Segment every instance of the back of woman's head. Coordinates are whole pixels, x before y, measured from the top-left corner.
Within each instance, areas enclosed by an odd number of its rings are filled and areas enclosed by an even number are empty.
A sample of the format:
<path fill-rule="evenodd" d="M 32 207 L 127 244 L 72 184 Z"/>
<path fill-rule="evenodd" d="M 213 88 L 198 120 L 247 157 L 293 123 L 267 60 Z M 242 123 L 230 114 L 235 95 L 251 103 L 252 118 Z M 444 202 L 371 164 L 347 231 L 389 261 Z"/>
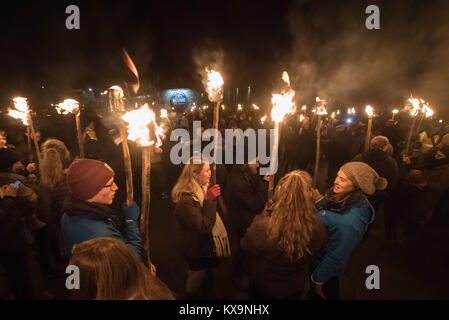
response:
<path fill-rule="evenodd" d="M 78 299 L 103 299 L 118 300 L 133 299 L 160 300 L 173 299 L 171 292 L 163 283 L 151 274 L 128 245 L 121 240 L 113 238 L 101 237 L 83 242 L 74 246 L 72 250 L 72 257 L 70 261 L 70 265 L 74 265 L 78 267 L 80 271 L 80 290 L 73 290 L 73 298 Z"/>
<path fill-rule="evenodd" d="M 51 188 L 63 181 L 64 177 L 63 166 L 64 159 L 66 159 L 68 155 L 68 150 L 63 142 L 59 140 L 55 139 L 47 139 L 42 146 L 42 159 L 41 168 L 42 174 L 41 179 L 41 183 Z"/>
<path fill-rule="evenodd" d="M 300 170 L 296 170 L 285 175 L 279 182 L 274 193 L 270 219 L 268 230 L 269 236 L 276 240 L 281 248 L 288 257 L 293 260 L 301 258 L 307 253 L 312 254 L 309 245 L 313 233 L 316 229 L 319 222 L 315 214 L 316 210 L 311 197 L 312 179 L 308 173 Z"/>
<path fill-rule="evenodd" d="M 194 178 L 193 173 L 200 174 L 205 164 L 205 162 L 199 157 L 191 157 L 188 162 L 184 167 L 181 174 L 172 190 L 172 199 L 174 203 L 178 203 L 183 193 L 197 193 L 199 185 L 195 182 Z"/>

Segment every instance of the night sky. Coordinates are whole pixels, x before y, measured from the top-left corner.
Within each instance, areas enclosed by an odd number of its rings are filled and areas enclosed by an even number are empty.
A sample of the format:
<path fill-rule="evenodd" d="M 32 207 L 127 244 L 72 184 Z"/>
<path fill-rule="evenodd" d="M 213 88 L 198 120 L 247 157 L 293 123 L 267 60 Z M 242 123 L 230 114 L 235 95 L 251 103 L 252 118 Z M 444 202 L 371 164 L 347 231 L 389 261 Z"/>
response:
<path fill-rule="evenodd" d="M 212 63 L 220 68 L 228 88 L 240 87 L 243 92 L 251 84 L 255 99 L 266 101 L 279 84 L 282 71 L 288 70 L 299 102 L 309 103 L 317 94 L 337 106 L 372 104 L 380 109 L 402 106 L 411 93 L 425 99 L 444 117 L 449 118 L 446 102 L 449 97 L 449 3 L 445 1 L 323 1 L 167 1 L 61 1 L 15 1 L 9 4 L 2 4 L 0 19 L 3 48 L 1 63 L 0 106 L 10 105 L 10 98 L 18 94 L 30 97 L 41 96 L 58 101 L 59 97 L 72 88 L 103 90 L 111 84 L 136 81 L 122 60 L 121 49 L 126 49 L 139 70 L 141 83 L 140 93 L 153 92 L 168 88 L 186 87 L 202 90 L 200 71 L 206 64 Z M 378 5 L 381 12 L 381 30 L 367 30 L 365 26 L 365 8 L 372 3 Z M 67 30 L 65 7 L 71 4 L 79 5 L 81 15 L 81 30 Z"/>

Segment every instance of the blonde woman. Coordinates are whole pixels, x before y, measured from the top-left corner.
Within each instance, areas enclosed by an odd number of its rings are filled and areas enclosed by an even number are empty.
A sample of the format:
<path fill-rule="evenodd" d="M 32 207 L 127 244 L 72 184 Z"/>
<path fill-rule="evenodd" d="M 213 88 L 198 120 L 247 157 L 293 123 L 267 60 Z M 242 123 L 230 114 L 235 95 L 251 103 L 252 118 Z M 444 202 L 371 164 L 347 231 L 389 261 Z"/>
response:
<path fill-rule="evenodd" d="M 241 247 L 252 256 L 252 264 L 250 276 L 250 299 L 300 299 L 305 296 L 308 288 L 308 269 L 313 257 L 319 253 L 326 245 L 327 237 L 325 226 L 316 215 L 316 211 L 312 197 L 312 181 L 310 175 L 304 171 L 296 170 L 285 175 L 279 182 L 276 188 L 270 208 L 260 215 L 256 216 L 241 241 Z"/>
<path fill-rule="evenodd" d="M 42 145 L 42 153 L 40 185 L 38 189 L 39 198 L 36 213 L 38 218 L 47 224 L 47 225 L 35 234 L 41 251 L 42 263 L 45 271 L 50 275 L 54 275 L 55 269 L 55 265 L 58 260 L 64 260 L 65 255 L 60 226 L 60 222 L 62 214 L 62 203 L 69 194 L 66 182 L 65 168 L 69 162 L 70 154 L 64 143 L 56 139 L 47 139 Z"/>
<path fill-rule="evenodd" d="M 210 269 L 217 265 L 219 258 L 229 257 L 231 253 L 230 248 L 227 231 L 221 217 L 217 211 L 217 199 L 220 195 L 220 189 L 219 185 L 209 186 L 211 172 L 209 164 L 199 159 L 191 158 L 184 168 L 177 182 L 172 191 L 172 198 L 176 205 L 174 216 L 175 217 L 179 247 L 188 264 L 188 273 L 186 285 L 186 292 L 187 298 L 200 298 L 199 294 L 203 286 L 206 275 Z"/>
<path fill-rule="evenodd" d="M 154 276 L 149 271 L 124 241 L 118 239 L 107 237 L 99 237 L 76 244 L 73 246 L 70 264 L 78 267 L 80 272 L 80 289 L 72 291 L 72 299 L 96 300 L 174 300 L 173 296 L 171 292 L 164 283 Z"/>

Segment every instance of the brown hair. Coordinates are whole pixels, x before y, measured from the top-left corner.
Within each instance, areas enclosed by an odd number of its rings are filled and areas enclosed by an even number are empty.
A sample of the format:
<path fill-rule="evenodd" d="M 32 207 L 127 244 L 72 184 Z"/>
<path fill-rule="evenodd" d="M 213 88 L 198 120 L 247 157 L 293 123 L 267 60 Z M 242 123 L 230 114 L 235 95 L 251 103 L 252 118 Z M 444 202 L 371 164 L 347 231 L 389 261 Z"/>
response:
<path fill-rule="evenodd" d="M 40 165 L 41 167 L 41 183 L 51 188 L 53 188 L 58 184 L 62 182 L 64 178 L 63 166 L 63 162 L 66 157 L 68 150 L 63 142 L 59 140 L 55 139 L 47 139 L 42 146 L 42 161 Z"/>
<path fill-rule="evenodd" d="M 285 175 L 279 182 L 274 193 L 270 219 L 268 227 L 268 235 L 276 240 L 283 252 L 292 260 L 300 259 L 307 253 L 312 254 L 309 245 L 313 232 L 317 230 L 319 222 L 314 204 L 311 198 L 312 179 L 306 171 L 296 170 Z"/>
<path fill-rule="evenodd" d="M 150 273 L 137 256 L 127 244 L 121 240 L 107 237 L 99 237 L 74 245 L 70 265 L 74 265 L 78 267 L 80 271 L 80 290 L 74 290 L 72 298 L 77 299 L 89 300 L 93 299 L 104 300 L 174 300 L 173 295 L 166 285 Z"/>

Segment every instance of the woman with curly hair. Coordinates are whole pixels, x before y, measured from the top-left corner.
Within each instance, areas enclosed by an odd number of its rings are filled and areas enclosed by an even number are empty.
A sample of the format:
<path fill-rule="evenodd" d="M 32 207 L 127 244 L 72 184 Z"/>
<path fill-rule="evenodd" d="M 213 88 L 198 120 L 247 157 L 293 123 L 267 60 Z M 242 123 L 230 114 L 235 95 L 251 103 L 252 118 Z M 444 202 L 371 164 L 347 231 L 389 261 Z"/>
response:
<path fill-rule="evenodd" d="M 107 237 L 99 237 L 76 244 L 73 246 L 70 264 L 78 267 L 80 278 L 79 289 L 72 291 L 72 299 L 93 300 L 173 300 L 173 295 L 164 283 L 151 274 L 150 270 L 146 268 L 134 252 L 128 246 L 124 241 L 118 239 Z"/>
<path fill-rule="evenodd" d="M 325 226 L 317 216 L 315 207 L 312 198 L 312 179 L 306 171 L 295 170 L 285 175 L 278 183 L 270 207 L 263 213 L 255 217 L 250 227 L 241 241 L 241 247 L 252 256 L 252 263 L 250 281 L 250 298 L 255 299 L 299 299 L 303 298 L 308 288 L 308 269 L 313 257 L 325 246 L 327 238 Z"/>

